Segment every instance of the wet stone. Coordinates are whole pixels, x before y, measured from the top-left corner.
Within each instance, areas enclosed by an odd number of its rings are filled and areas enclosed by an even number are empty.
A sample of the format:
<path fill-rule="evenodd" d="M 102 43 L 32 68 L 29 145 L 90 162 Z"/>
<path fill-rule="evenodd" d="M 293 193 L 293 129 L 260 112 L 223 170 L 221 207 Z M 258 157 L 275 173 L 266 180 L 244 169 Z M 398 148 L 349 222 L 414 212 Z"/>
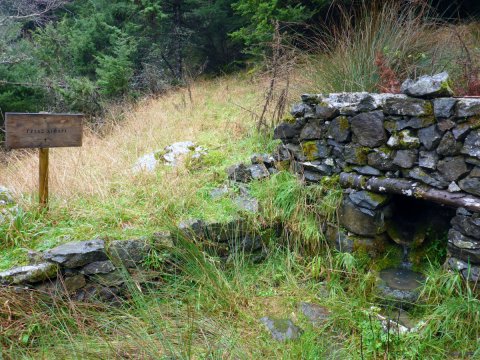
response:
<path fill-rule="evenodd" d="M 452 133 L 454 137 L 457 141 L 463 141 L 471 130 L 471 128 L 470 124 L 466 123 L 458 124 L 458 125 L 452 129 Z"/>
<path fill-rule="evenodd" d="M 435 148 L 440 142 L 442 138 L 442 134 L 437 128 L 434 124 L 432 126 L 422 129 L 418 131 L 418 135 L 420 142 L 426 149 L 427 150 L 431 150 Z"/>
<path fill-rule="evenodd" d="M 428 98 L 433 98 L 445 96 L 445 97 L 452 96 L 453 92 L 449 86 L 449 78 L 448 73 L 444 72 L 432 76 L 426 75 L 422 76 L 416 80 L 407 79 L 402 85 L 401 88 L 402 93 L 413 97 Z"/>
<path fill-rule="evenodd" d="M 368 160 L 368 165 L 373 167 L 382 171 L 390 171 L 388 170 L 394 171 L 398 168 L 393 164 L 393 160 L 395 153 L 391 150 L 387 148 L 377 148 L 379 149 L 374 149 L 374 151 L 368 154 L 367 158 Z"/>
<path fill-rule="evenodd" d="M 330 311 L 325 307 L 314 303 L 302 302 L 299 305 L 300 310 L 305 317 L 311 322 L 313 326 L 317 327 L 321 326 L 327 322 L 330 316 Z"/>
<path fill-rule="evenodd" d="M 339 116 L 332 120 L 328 127 L 328 137 L 338 142 L 346 142 L 350 140 L 351 134 L 349 121 L 346 116 Z"/>
<path fill-rule="evenodd" d="M 383 112 L 379 111 L 373 111 L 375 112 L 363 113 L 359 114 L 351 118 L 350 122 L 352 130 L 359 144 L 363 146 L 371 147 L 375 147 L 383 145 L 387 139 L 385 130 L 383 126 L 384 116 Z"/>
<path fill-rule="evenodd" d="M 368 166 L 357 167 L 353 167 L 353 170 L 358 173 L 362 175 L 373 176 L 379 176 L 382 174 L 381 171 L 378 170 L 372 167 L 367 165 Z"/>
<path fill-rule="evenodd" d="M 420 288 L 426 279 L 422 274 L 403 268 L 391 268 L 380 271 L 378 288 L 380 296 L 387 302 L 394 305 L 404 308 L 409 306 L 413 303 L 417 302 L 420 294 Z"/>
<path fill-rule="evenodd" d="M 452 156 L 460 154 L 460 152 L 462 148 L 462 143 L 455 140 L 455 138 L 451 132 L 446 132 L 442 138 L 437 148 L 437 153 L 443 156 Z"/>
<path fill-rule="evenodd" d="M 418 154 L 418 150 L 398 150 L 393 160 L 393 164 L 403 168 L 410 168 L 414 166 L 416 162 Z"/>
<path fill-rule="evenodd" d="M 469 172 L 466 164 L 462 156 L 458 156 L 454 157 L 448 157 L 439 161 L 437 166 L 438 170 L 443 177 L 444 178 L 449 181 L 455 181 Z"/>
<path fill-rule="evenodd" d="M 399 133 L 392 135 L 389 139 L 387 143 L 388 146 L 395 149 L 414 149 L 420 147 L 420 142 L 419 138 L 415 137 L 410 130 L 406 129 L 399 132 Z"/>
<path fill-rule="evenodd" d="M 65 244 L 44 252 L 44 258 L 49 261 L 59 264 L 67 268 L 75 268 L 80 267 L 92 262 L 97 261 L 107 260 L 107 256 L 105 252 L 104 240 L 90 240 L 92 241 L 73 242 Z"/>
<path fill-rule="evenodd" d="M 357 165 L 363 165 L 367 164 L 367 161 L 368 149 L 360 146 L 358 146 L 351 144 L 347 144 L 344 148 L 344 158 L 347 163 Z"/>
<path fill-rule="evenodd" d="M 6 271 L 0 272 L 0 284 L 4 284 L 15 285 L 27 283 L 35 283 L 47 280 L 56 277 L 58 269 L 57 265 L 50 263 L 41 263 L 41 264 L 22 266 L 10 269 Z"/>
<path fill-rule="evenodd" d="M 448 118 L 454 115 L 455 105 L 457 101 L 455 98 L 438 98 L 433 101 L 434 105 L 434 114 L 436 118 Z"/>
<path fill-rule="evenodd" d="M 452 226 L 455 230 L 459 231 L 465 235 L 473 238 L 480 241 L 480 214 L 478 213 L 472 216 L 456 215 L 451 221 Z"/>
<path fill-rule="evenodd" d="M 434 173 L 430 174 L 418 167 L 408 171 L 407 176 L 413 179 L 418 180 L 426 184 L 438 188 L 443 189 L 448 188 L 449 182 L 444 179 L 440 176 Z"/>
<path fill-rule="evenodd" d="M 452 181 L 449 185 L 447 190 L 450 192 L 454 193 L 455 192 L 460 192 L 461 190 L 461 189 L 456 182 Z"/>
<path fill-rule="evenodd" d="M 471 176 L 469 177 L 480 177 L 480 168 L 479 166 L 475 166 L 477 167 L 474 167 L 471 171 L 469 175 Z"/>
<path fill-rule="evenodd" d="M 266 178 L 268 178 L 270 175 L 265 165 L 261 164 L 255 164 L 248 167 L 250 173 L 253 180 L 258 180 Z"/>
<path fill-rule="evenodd" d="M 438 154 L 434 151 L 420 151 L 420 155 L 418 159 L 418 165 L 423 168 L 427 169 L 434 170 L 437 168 L 438 158 Z"/>
<path fill-rule="evenodd" d="M 86 281 L 85 276 L 81 274 L 78 274 L 73 276 L 64 278 L 63 282 L 64 288 L 68 293 L 72 293 L 82 288 L 86 285 Z"/>
<path fill-rule="evenodd" d="M 365 208 L 372 210 L 376 210 L 385 206 L 391 198 L 387 195 L 380 194 L 367 191 L 352 191 L 348 196 L 351 201 L 357 206 Z"/>
<path fill-rule="evenodd" d="M 106 261 L 101 261 L 93 262 L 84 266 L 80 272 L 83 274 L 88 275 L 99 274 L 103 274 L 111 272 L 115 270 L 115 266 L 113 264 L 110 260 L 104 260 Z"/>
<path fill-rule="evenodd" d="M 450 229 L 448 235 L 448 241 L 456 247 L 460 249 L 480 250 L 480 240 L 477 240 L 464 235 L 459 231 L 455 229 Z"/>
<path fill-rule="evenodd" d="M 463 118 L 473 116 L 480 115 L 480 99 L 459 99 L 456 106 L 456 117 L 459 118 Z"/>
<path fill-rule="evenodd" d="M 306 111 L 311 111 L 310 106 L 306 104 L 302 103 L 298 103 L 293 105 L 291 111 L 290 110 L 291 115 L 297 118 L 298 117 L 303 117 Z"/>
<path fill-rule="evenodd" d="M 445 119 L 438 121 L 437 126 L 438 128 L 442 133 L 446 131 L 450 130 L 456 126 L 456 123 L 449 119 Z"/>
<path fill-rule="evenodd" d="M 473 131 L 466 137 L 463 148 L 461 151 L 462 153 L 478 159 L 480 159 L 480 130 L 476 130 L 474 131 Z"/>
<path fill-rule="evenodd" d="M 108 249 L 109 254 L 114 263 L 118 263 L 128 268 L 134 268 L 140 266 L 143 262 L 150 251 L 151 247 L 146 240 L 142 239 L 136 240 L 122 240 L 112 241 L 109 246 Z"/>
<path fill-rule="evenodd" d="M 290 340 L 294 340 L 300 337 L 303 332 L 303 330 L 297 326 L 289 319 L 279 319 L 266 316 L 260 319 L 260 322 L 265 325 L 270 332 L 273 338 L 274 339 L 280 342 L 284 342 Z"/>
<path fill-rule="evenodd" d="M 331 152 L 331 148 L 327 144 L 326 142 L 322 141 L 309 141 L 301 143 L 302 153 L 306 160 L 311 161 L 319 159 L 324 159 L 330 156 Z"/>
<path fill-rule="evenodd" d="M 480 196 L 480 178 L 476 177 L 467 177 L 459 181 L 459 185 L 462 190 L 477 196 Z"/>
<path fill-rule="evenodd" d="M 300 141 L 307 140 L 315 140 L 323 138 L 325 133 L 325 126 L 323 120 L 314 119 L 310 119 L 307 123 L 303 128 L 301 132 L 299 137 Z"/>
<path fill-rule="evenodd" d="M 321 105 L 321 104 L 315 106 L 315 112 L 314 110 L 315 116 L 316 118 L 323 119 L 327 120 L 332 119 L 338 115 L 340 111 L 336 108 L 332 106 L 328 105 Z"/>
<path fill-rule="evenodd" d="M 385 113 L 390 115 L 405 116 L 429 116 L 433 115 L 433 107 L 431 102 L 419 99 L 405 97 L 403 98 L 398 97 L 394 98 L 390 98 L 385 101 L 384 110 Z"/>
<path fill-rule="evenodd" d="M 300 119 L 292 123 L 285 122 L 277 126 L 274 130 L 274 139 L 279 139 L 285 141 L 291 142 L 297 140 L 298 142 L 298 139 L 305 123 L 306 120 Z"/>
<path fill-rule="evenodd" d="M 263 164 L 267 167 L 273 167 L 275 162 L 275 160 L 272 155 L 268 154 L 255 154 L 251 156 L 251 163 L 252 165 L 259 164 Z"/>
<path fill-rule="evenodd" d="M 349 231 L 355 234 L 366 236 L 374 236 L 385 231 L 385 224 L 381 211 L 374 211 L 367 209 L 357 207 L 352 201 L 347 198 L 345 198 L 340 209 L 340 223 Z"/>

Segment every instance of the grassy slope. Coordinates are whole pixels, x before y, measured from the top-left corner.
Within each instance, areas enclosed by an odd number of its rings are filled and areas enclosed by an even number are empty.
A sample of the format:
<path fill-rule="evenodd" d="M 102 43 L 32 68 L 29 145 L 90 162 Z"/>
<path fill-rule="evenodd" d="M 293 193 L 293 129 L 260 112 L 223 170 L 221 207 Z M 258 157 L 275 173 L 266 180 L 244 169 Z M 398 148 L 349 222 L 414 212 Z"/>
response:
<path fill-rule="evenodd" d="M 283 219 L 293 235 L 292 242 L 308 240 L 317 257 L 286 249 L 274 242 L 267 260 L 260 264 L 251 264 L 240 256 L 225 267 L 212 258 L 206 258 L 187 243 L 177 249 L 175 271 L 168 271 L 160 288 L 141 292 L 131 280 L 132 299 L 118 308 L 100 305 L 75 304 L 67 301 L 48 306 L 0 289 L 0 306 L 6 316 L 0 316 L 1 338 L 5 358 L 46 359 L 164 358 L 235 359 L 267 358 L 304 359 L 447 358 L 452 351 L 471 352 L 466 358 L 477 355 L 480 305 L 471 288 L 465 287 L 456 275 L 443 274 L 437 267 L 432 267 L 421 305 L 414 309 L 413 315 L 428 323 L 419 333 L 387 337 L 376 320 L 376 302 L 372 292 L 375 280 L 373 269 L 384 266 L 384 259 L 370 264 L 368 257 L 319 251 L 318 246 L 323 238 L 315 222 L 315 214 L 333 217 L 338 191 L 325 192 L 322 185 L 306 190 L 290 175 L 281 174 L 270 180 L 254 184 L 251 191 L 263 201 L 265 219 Z M 89 135 L 84 148 L 53 151 L 53 201 L 49 213 L 38 214 L 33 196 L 24 196 L 20 202 L 24 212 L 13 227 L 0 229 L 8 244 L 3 250 L 1 267 L 21 262 L 27 248 L 48 248 L 59 242 L 97 237 L 126 238 L 147 235 L 183 218 L 194 216 L 216 219 L 230 217 L 237 211 L 229 199 L 211 201 L 207 191 L 225 181 L 225 167 L 235 162 L 247 160 L 251 152 L 272 150 L 273 142 L 255 135 L 250 114 L 242 108 L 255 109 L 263 84 L 253 83 L 242 76 L 195 83 L 192 104 L 182 90 L 142 104 L 104 139 Z M 155 174 L 131 175 L 130 169 L 138 156 L 180 140 L 194 140 L 211 150 L 203 167 L 195 169 L 185 166 L 178 168 L 160 167 Z M 19 194 L 34 193 L 36 156 L 23 156 L 0 170 L 0 182 L 14 188 Z M 291 318 L 306 331 L 298 341 L 282 344 L 273 341 L 257 319 L 266 315 Z M 329 307 L 332 317 L 320 328 L 313 328 L 297 309 L 300 301 L 313 301 Z"/>
<path fill-rule="evenodd" d="M 208 191 L 226 181 L 226 167 L 231 164 L 248 160 L 252 152 L 272 150 L 273 142 L 254 134 L 252 116 L 246 109 L 255 109 L 261 96 L 261 84 L 252 82 L 244 76 L 240 75 L 210 81 L 198 81 L 192 88 L 191 101 L 186 90 L 174 91 L 156 100 L 145 101 L 125 114 L 121 125 L 115 126 L 109 135 L 103 138 L 93 135 L 86 136 L 83 148 L 55 149 L 51 151 L 51 200 L 50 211 L 44 214 L 37 212 L 35 196 L 37 185 L 37 158 L 35 154 L 29 155 L 13 153 L 18 158 L 0 166 L 0 183 L 14 190 L 17 194 L 23 211 L 13 225 L 0 227 L 0 237 L 3 241 L 0 259 L 0 269 L 21 262 L 27 249 L 41 249 L 50 248 L 60 242 L 97 238 L 122 239 L 148 235 L 184 218 L 197 217 L 208 219 L 222 219 L 233 215 L 238 210 L 229 198 L 224 198 L 212 201 Z M 161 166 L 154 174 L 145 173 L 133 175 L 131 169 L 137 158 L 149 152 L 160 150 L 173 142 L 191 140 L 207 148 L 209 153 L 200 164 L 184 164 L 178 167 Z"/>

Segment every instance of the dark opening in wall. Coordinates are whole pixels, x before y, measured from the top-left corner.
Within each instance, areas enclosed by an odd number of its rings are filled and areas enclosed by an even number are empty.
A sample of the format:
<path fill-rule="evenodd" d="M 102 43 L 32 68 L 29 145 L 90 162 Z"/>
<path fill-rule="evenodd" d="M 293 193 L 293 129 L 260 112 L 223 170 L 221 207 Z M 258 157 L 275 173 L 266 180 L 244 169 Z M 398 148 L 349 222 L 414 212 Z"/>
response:
<path fill-rule="evenodd" d="M 392 240 L 403 247 L 410 257 L 417 257 L 412 262 L 420 262 L 427 259 L 422 259 L 427 253 L 431 260 L 433 256 L 442 263 L 445 259 L 447 246 L 447 237 L 451 219 L 455 216 L 455 209 L 411 197 L 399 195 L 394 195 L 391 200 L 389 213 L 385 215 L 387 216 L 386 223 L 387 233 Z M 431 249 L 435 248 L 434 252 L 427 251 L 427 252 L 421 250 Z"/>

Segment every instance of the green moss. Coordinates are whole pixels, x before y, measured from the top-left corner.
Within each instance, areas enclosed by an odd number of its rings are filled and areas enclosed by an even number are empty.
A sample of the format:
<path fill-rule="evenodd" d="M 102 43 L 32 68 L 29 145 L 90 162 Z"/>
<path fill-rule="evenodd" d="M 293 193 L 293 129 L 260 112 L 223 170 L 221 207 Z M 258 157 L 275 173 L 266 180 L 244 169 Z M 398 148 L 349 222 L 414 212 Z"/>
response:
<path fill-rule="evenodd" d="M 318 150 L 317 142 L 315 141 L 308 141 L 306 142 L 302 142 L 301 145 L 303 153 L 307 160 L 311 161 L 316 159 L 317 158 Z"/>
<path fill-rule="evenodd" d="M 431 101 L 426 101 L 425 104 L 424 108 L 424 112 L 423 116 L 433 116 L 434 112 L 434 110 L 433 105 Z"/>
<path fill-rule="evenodd" d="M 296 122 L 296 118 L 289 114 L 285 116 L 282 120 L 283 122 L 287 123 L 292 124 Z"/>
<path fill-rule="evenodd" d="M 350 128 L 350 126 L 348 118 L 345 116 L 341 116 L 337 118 L 339 122 L 339 126 L 340 130 L 345 131 L 349 130 Z"/>

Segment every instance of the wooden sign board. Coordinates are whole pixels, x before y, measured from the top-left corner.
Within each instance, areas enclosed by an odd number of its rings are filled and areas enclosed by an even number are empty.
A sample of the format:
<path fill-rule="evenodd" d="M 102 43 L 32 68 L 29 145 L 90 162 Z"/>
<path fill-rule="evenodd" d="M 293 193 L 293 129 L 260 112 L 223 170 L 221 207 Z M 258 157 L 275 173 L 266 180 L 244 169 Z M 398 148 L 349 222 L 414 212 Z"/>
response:
<path fill-rule="evenodd" d="M 83 115 L 79 114 L 16 113 L 6 113 L 5 122 L 6 141 L 5 142 L 6 147 L 10 149 L 31 148 L 72 147 L 78 147 L 82 146 L 83 129 Z"/>

